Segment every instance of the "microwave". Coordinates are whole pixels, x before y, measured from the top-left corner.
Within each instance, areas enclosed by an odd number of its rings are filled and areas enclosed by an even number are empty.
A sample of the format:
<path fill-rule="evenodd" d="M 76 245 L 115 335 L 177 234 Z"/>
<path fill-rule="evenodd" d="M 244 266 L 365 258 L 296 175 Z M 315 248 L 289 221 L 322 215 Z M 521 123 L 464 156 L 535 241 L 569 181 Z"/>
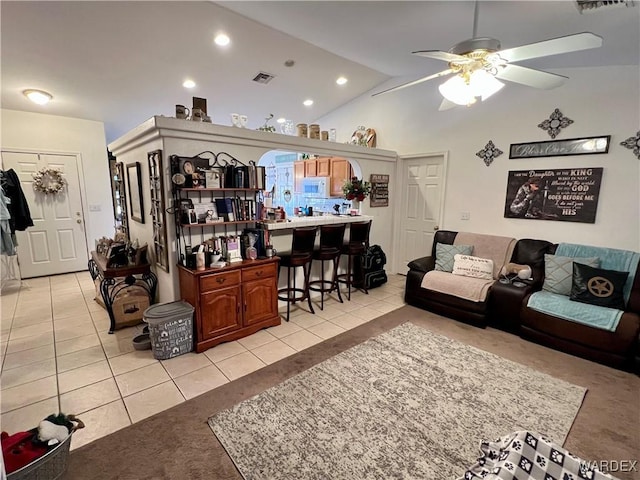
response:
<path fill-rule="evenodd" d="M 307 197 L 320 198 L 330 198 L 330 177 L 307 177 L 302 179 L 302 192 L 303 196 Z"/>

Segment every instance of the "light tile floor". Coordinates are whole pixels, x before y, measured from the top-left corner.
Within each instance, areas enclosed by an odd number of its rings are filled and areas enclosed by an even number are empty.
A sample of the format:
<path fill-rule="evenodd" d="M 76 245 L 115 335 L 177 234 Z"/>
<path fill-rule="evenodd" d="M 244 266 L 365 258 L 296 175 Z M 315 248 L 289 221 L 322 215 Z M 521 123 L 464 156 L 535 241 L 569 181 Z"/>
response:
<path fill-rule="evenodd" d="M 143 325 L 116 330 L 113 335 L 107 334 L 109 322 L 107 312 L 94 301 L 95 288 L 88 272 L 24 280 L 18 288 L 3 291 L 0 300 L 1 429 L 11 433 L 32 428 L 48 415 L 59 411 L 78 414 L 88 426 L 74 434 L 72 448 L 78 447 L 252 372 L 404 305 L 403 297 L 405 276 L 390 275 L 388 283 L 366 294 L 352 291 L 351 301 L 340 304 L 335 294 L 325 300 L 324 311 L 314 304 L 316 314 L 307 313 L 305 305 L 292 307 L 291 320 L 239 340 L 222 344 L 199 354 L 191 353 L 160 362 L 153 358 L 151 351 L 135 351 L 130 340 L 141 332 Z"/>

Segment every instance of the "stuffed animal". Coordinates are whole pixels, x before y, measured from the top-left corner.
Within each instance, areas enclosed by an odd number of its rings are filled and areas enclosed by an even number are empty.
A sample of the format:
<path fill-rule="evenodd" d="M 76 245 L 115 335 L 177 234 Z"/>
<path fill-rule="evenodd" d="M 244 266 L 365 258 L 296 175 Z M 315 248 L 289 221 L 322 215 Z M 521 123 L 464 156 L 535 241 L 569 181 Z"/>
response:
<path fill-rule="evenodd" d="M 59 442 L 63 442 L 75 428 L 72 422 L 73 420 L 77 421 L 74 415 L 66 415 L 61 413 L 57 415 L 52 414 L 38 424 L 38 441 L 45 442 L 50 445 Z M 57 440 L 57 442 L 51 442 L 51 440 Z"/>
<path fill-rule="evenodd" d="M 514 263 L 509 263 L 502 267 L 500 274 L 506 277 L 515 273 L 517 277 L 521 279 L 531 279 L 532 274 L 532 270 L 530 266 L 526 265 L 522 265 Z"/>

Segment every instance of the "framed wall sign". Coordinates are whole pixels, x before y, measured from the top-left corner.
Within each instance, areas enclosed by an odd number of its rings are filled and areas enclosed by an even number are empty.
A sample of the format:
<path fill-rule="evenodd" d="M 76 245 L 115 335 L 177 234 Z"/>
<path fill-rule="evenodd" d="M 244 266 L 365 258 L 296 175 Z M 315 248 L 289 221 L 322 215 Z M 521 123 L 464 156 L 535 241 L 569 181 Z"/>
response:
<path fill-rule="evenodd" d="M 603 168 L 570 168 L 572 169 L 509 171 L 504 212 L 504 217 L 544 220 L 564 221 L 586 223 L 595 223 L 596 213 Z"/>
<path fill-rule="evenodd" d="M 389 175 L 371 174 L 370 177 L 371 188 L 370 199 L 370 207 L 385 207 L 389 205 L 389 192 L 388 188 L 389 184 Z"/>
<path fill-rule="evenodd" d="M 144 223 L 143 197 L 142 194 L 141 171 L 140 162 L 134 162 L 126 165 L 129 197 L 130 214 L 132 219 L 140 223 Z"/>
<path fill-rule="evenodd" d="M 509 158 L 512 159 L 576 155 L 599 154 L 606 154 L 608 151 L 611 135 L 593 137 L 546 141 L 511 144 Z"/>

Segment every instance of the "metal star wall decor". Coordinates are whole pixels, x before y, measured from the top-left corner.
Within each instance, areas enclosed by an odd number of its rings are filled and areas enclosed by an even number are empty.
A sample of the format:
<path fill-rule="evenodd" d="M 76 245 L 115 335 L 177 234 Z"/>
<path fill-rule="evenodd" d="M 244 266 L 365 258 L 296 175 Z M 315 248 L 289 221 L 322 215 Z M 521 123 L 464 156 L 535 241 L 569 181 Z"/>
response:
<path fill-rule="evenodd" d="M 640 160 L 640 131 L 638 131 L 635 137 L 629 137 L 624 141 L 619 144 L 631 150 L 633 150 L 633 154 Z"/>
<path fill-rule="evenodd" d="M 491 140 L 490 140 L 483 149 L 476 153 L 478 157 L 482 158 L 486 166 L 490 166 L 494 159 L 504 153 L 495 146 Z"/>
<path fill-rule="evenodd" d="M 575 122 L 567 117 L 564 117 L 557 107 L 553 112 L 548 119 L 537 125 L 542 129 L 547 131 L 551 138 L 555 139 L 558 134 L 559 134 L 561 129 L 564 128 Z"/>

